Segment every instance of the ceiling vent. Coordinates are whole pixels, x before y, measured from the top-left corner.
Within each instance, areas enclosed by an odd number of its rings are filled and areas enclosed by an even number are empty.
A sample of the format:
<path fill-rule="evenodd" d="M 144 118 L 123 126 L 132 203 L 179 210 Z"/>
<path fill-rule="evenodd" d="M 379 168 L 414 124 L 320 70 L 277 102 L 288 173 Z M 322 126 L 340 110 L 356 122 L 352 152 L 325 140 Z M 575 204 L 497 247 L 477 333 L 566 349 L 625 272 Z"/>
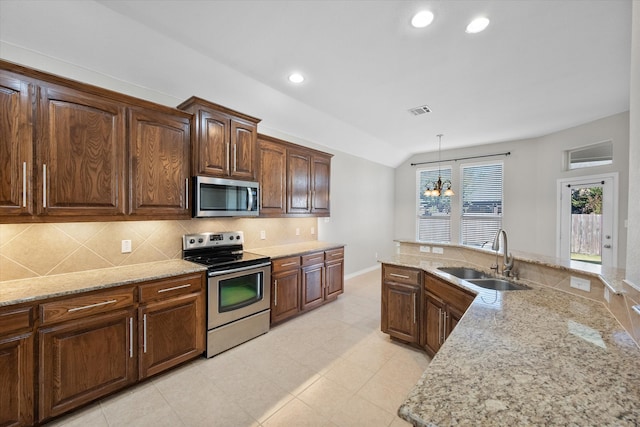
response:
<path fill-rule="evenodd" d="M 432 111 L 431 110 L 427 105 L 423 105 L 423 106 L 416 107 L 409 110 L 408 111 L 415 116 L 421 115 L 426 113 L 430 113 Z"/>

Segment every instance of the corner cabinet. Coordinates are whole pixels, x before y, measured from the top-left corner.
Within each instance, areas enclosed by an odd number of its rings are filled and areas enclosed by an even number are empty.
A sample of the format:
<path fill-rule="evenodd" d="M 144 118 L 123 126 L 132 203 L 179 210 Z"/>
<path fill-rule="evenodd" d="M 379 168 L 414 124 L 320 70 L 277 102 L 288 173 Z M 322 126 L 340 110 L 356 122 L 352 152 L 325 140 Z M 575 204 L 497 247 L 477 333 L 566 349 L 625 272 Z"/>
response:
<path fill-rule="evenodd" d="M 330 215 L 330 169 L 332 155 L 263 135 L 258 135 L 258 178 L 261 186 L 260 205 L 260 215 L 266 217 L 282 217 L 311 216 L 322 217 Z"/>
<path fill-rule="evenodd" d="M 453 330 L 463 315 L 474 299 L 475 295 L 466 291 L 459 287 L 437 278 L 425 272 L 424 287 L 424 325 L 422 341 L 427 353 L 431 356 L 435 355 Z"/>
<path fill-rule="evenodd" d="M 33 331 L 35 319 L 35 309 L 31 306 L 21 306 L 17 307 L 10 307 L 0 310 L 0 426 L 25 426 L 32 425 L 34 421 L 34 340 Z"/>
<path fill-rule="evenodd" d="M 130 215 L 149 217 L 190 218 L 189 201 L 190 175 L 189 163 L 190 145 L 190 115 L 179 116 L 171 113 L 139 108 L 132 108 L 129 113 L 130 193 Z"/>
<path fill-rule="evenodd" d="M 177 107 L 194 115 L 193 130 L 193 156 L 192 169 L 194 175 L 203 175 L 244 180 L 256 180 L 256 144 L 258 119 L 196 97 L 191 97 Z"/>
<path fill-rule="evenodd" d="M 381 323 L 381 331 L 395 338 L 408 343 L 419 344 L 420 340 L 421 308 L 421 296 L 422 274 L 420 270 L 383 264 L 382 271 Z"/>

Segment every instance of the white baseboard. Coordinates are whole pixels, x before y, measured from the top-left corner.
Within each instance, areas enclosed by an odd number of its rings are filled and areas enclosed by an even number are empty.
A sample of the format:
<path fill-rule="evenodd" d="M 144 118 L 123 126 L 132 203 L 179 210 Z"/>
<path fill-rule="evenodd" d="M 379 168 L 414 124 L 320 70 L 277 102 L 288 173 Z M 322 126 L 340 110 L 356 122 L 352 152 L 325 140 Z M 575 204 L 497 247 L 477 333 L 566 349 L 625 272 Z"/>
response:
<path fill-rule="evenodd" d="M 380 263 L 375 265 L 358 271 L 347 275 L 345 275 L 344 280 L 348 280 L 352 278 L 372 271 L 379 270 L 381 266 L 380 267 Z"/>

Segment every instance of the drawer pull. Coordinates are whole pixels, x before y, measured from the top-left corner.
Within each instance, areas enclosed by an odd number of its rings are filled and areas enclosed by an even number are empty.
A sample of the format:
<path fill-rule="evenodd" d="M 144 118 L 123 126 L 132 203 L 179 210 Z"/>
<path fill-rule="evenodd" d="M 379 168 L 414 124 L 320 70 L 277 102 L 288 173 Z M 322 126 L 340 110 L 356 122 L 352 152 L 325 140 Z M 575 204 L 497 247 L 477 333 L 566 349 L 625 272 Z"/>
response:
<path fill-rule="evenodd" d="M 330 255 L 333 257 L 338 256 L 342 256 L 342 253 L 334 253 Z"/>
<path fill-rule="evenodd" d="M 297 262 L 291 262 L 287 263 L 280 265 L 280 267 L 284 267 L 288 266 L 297 265 Z"/>
<path fill-rule="evenodd" d="M 314 258 L 310 258 L 309 261 L 313 261 L 315 260 L 322 259 L 322 257 L 312 257 Z"/>
<path fill-rule="evenodd" d="M 406 275 L 403 275 L 394 273 L 390 273 L 390 276 L 406 279 L 410 279 L 410 277 Z"/>
<path fill-rule="evenodd" d="M 180 289 L 187 288 L 191 286 L 190 282 L 189 284 L 186 284 L 169 288 L 161 289 L 156 292 L 159 293 L 167 292 Z"/>
<path fill-rule="evenodd" d="M 88 305 L 84 306 L 71 308 L 67 310 L 70 313 L 79 311 L 89 309 L 106 305 L 115 303 L 118 301 L 114 299 L 115 300 L 111 300 L 93 304 Z"/>

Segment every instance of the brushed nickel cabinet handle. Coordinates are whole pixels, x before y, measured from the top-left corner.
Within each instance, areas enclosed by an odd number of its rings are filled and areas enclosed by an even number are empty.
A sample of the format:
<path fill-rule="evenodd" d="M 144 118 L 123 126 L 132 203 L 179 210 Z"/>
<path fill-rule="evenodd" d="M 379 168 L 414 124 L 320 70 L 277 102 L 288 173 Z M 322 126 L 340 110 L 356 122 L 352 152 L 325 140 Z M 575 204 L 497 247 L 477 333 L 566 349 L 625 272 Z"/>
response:
<path fill-rule="evenodd" d="M 106 305 L 115 303 L 118 301 L 114 299 L 112 300 L 97 303 L 84 306 L 71 308 L 67 310 L 70 313 L 88 309 L 92 308 Z"/>
<path fill-rule="evenodd" d="M 334 253 L 330 255 L 333 256 L 331 257 L 340 256 L 342 255 L 342 253 Z"/>
<path fill-rule="evenodd" d="M 414 293 L 413 296 L 413 323 L 415 324 L 417 323 L 416 308 L 417 303 L 416 302 L 417 294 Z"/>
<path fill-rule="evenodd" d="M 46 164 L 43 164 L 43 207 L 46 208 L 47 206 L 47 168 Z"/>
<path fill-rule="evenodd" d="M 185 209 L 188 209 L 189 207 L 189 180 L 187 177 L 185 180 Z"/>
<path fill-rule="evenodd" d="M 130 317 L 129 322 L 129 352 L 130 358 L 133 358 L 133 319 L 134 318 Z"/>
<path fill-rule="evenodd" d="M 394 273 L 390 273 L 390 276 L 395 277 L 406 279 L 410 279 L 410 277 L 408 276 Z"/>
<path fill-rule="evenodd" d="M 23 195 L 22 204 L 23 207 L 26 207 L 27 191 L 27 184 L 26 179 L 27 179 L 26 175 L 27 169 L 27 163 L 23 161 L 23 168 L 22 173 L 23 177 L 22 184 L 22 191 Z"/>
<path fill-rule="evenodd" d="M 274 306 L 277 306 L 278 288 L 278 282 L 279 281 L 275 280 L 274 285 Z"/>
<path fill-rule="evenodd" d="M 297 265 L 297 262 L 291 262 L 287 263 L 280 265 L 280 267 L 284 267 L 288 266 Z"/>
<path fill-rule="evenodd" d="M 187 288 L 191 286 L 190 282 L 189 284 L 186 284 L 169 288 L 166 288 L 158 290 L 157 293 L 162 293 L 180 289 Z"/>
<path fill-rule="evenodd" d="M 144 314 L 143 319 L 143 351 L 146 355 L 147 351 L 147 316 L 148 315 Z"/>

